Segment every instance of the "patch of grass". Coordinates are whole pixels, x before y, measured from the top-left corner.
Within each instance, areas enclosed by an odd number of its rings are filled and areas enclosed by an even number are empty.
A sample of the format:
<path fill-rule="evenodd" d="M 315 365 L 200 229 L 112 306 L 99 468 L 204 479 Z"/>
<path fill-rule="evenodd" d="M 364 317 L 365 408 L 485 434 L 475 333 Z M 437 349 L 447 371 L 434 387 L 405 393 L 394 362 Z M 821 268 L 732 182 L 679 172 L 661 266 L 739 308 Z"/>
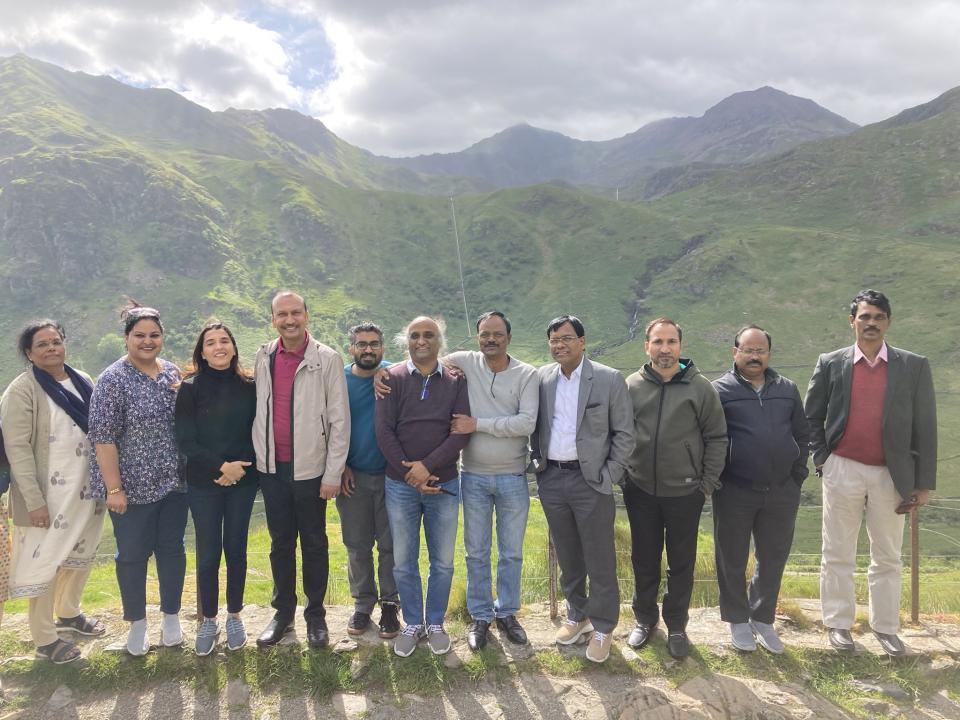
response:
<path fill-rule="evenodd" d="M 492 679 L 497 680 L 506 675 L 508 671 L 504 664 L 502 654 L 494 648 L 488 646 L 470 655 L 463 663 L 462 668 L 468 678 L 476 684 L 489 677 Z"/>
<path fill-rule="evenodd" d="M 587 666 L 588 662 L 579 656 L 566 654 L 553 650 L 543 650 L 536 652 L 530 663 L 536 668 L 549 675 L 557 677 L 571 677 L 579 673 Z"/>
<path fill-rule="evenodd" d="M 786 616 L 793 625 L 800 630 L 809 630 L 816 625 L 806 614 L 799 604 L 792 600 L 786 599 L 781 599 L 778 604 L 779 613 Z"/>

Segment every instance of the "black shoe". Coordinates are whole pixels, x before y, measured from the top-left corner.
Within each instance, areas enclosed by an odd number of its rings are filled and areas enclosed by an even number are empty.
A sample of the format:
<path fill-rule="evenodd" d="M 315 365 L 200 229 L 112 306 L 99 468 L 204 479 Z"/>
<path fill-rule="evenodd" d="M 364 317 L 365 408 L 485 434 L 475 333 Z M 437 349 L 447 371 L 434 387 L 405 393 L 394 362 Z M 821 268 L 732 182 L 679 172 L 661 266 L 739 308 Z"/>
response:
<path fill-rule="evenodd" d="M 831 646 L 835 649 L 841 652 L 853 652 L 855 649 L 855 645 L 849 630 L 834 628 L 828 628 L 828 638 Z"/>
<path fill-rule="evenodd" d="M 497 617 L 495 622 L 498 629 L 501 633 L 505 633 L 508 640 L 512 643 L 522 645 L 527 644 L 528 640 L 526 633 L 514 615 L 510 615 L 503 617 Z"/>
<path fill-rule="evenodd" d="M 399 606 L 393 603 L 382 603 L 379 624 L 379 637 L 385 639 L 395 638 L 399 634 L 401 627 L 398 615 Z"/>
<path fill-rule="evenodd" d="M 686 658 L 690 651 L 690 644 L 687 635 L 683 630 L 676 632 L 668 632 L 667 643 L 667 648 L 669 653 L 673 658 L 678 660 Z"/>
<path fill-rule="evenodd" d="M 632 648 L 638 650 L 643 648 L 649 641 L 653 633 L 653 627 L 644 623 L 638 623 L 631 632 L 626 643 Z"/>
<path fill-rule="evenodd" d="M 364 634 L 370 624 L 370 614 L 357 611 L 355 611 L 348 622 L 347 631 L 350 636 L 358 636 Z"/>
<path fill-rule="evenodd" d="M 881 633 L 874 630 L 874 634 L 886 654 L 892 657 L 898 657 L 902 656 L 906 653 L 906 649 L 899 637 L 895 634 Z"/>
<path fill-rule="evenodd" d="M 307 621 L 307 638 L 309 647 L 316 649 L 322 648 L 327 646 L 329 641 L 328 630 L 325 620 L 321 618 L 320 619 L 310 620 Z"/>
<path fill-rule="evenodd" d="M 487 646 L 488 637 L 489 622 L 481 620 L 476 620 L 470 626 L 467 633 L 467 641 L 469 649 L 475 652 Z"/>
<path fill-rule="evenodd" d="M 261 647 L 272 646 L 278 644 L 287 633 L 292 632 L 294 628 L 292 620 L 285 620 L 274 617 L 262 632 L 256 641 L 257 645 Z"/>

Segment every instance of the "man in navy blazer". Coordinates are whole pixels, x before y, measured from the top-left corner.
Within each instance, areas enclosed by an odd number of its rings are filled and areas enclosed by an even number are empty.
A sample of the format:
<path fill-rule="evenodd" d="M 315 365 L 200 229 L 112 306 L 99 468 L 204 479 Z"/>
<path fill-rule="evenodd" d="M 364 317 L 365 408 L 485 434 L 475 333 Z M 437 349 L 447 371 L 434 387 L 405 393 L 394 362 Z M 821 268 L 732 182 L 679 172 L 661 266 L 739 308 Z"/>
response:
<path fill-rule="evenodd" d="M 551 321 L 547 331 L 551 355 L 557 361 L 540 368 L 540 399 L 537 426 L 531 437 L 531 471 L 535 472 L 542 506 L 557 553 L 561 573 L 560 582 L 567 601 L 567 619 L 557 634 L 557 643 L 569 645 L 590 634 L 586 658 L 601 663 L 609 656 L 613 631 L 619 620 L 619 596 L 614 538 L 615 506 L 612 485 L 621 483 L 634 445 L 632 408 L 624 378 L 618 371 L 585 358 L 585 329 L 580 319 L 567 314 Z M 588 597 L 586 581 L 591 580 Z"/>
<path fill-rule="evenodd" d="M 821 602 L 823 618 L 833 648 L 851 652 L 855 647 L 850 633 L 855 613 L 854 573 L 860 524 L 865 515 L 870 541 L 871 562 L 868 575 L 870 625 L 884 652 L 895 657 L 906 651 L 898 636 L 904 513 L 926 503 L 936 483 L 937 438 L 935 392 L 927 358 L 887 345 L 884 338 L 892 320 L 889 300 L 880 292 L 865 289 L 852 300 L 849 319 L 857 341 L 854 345 L 820 356 L 805 398 L 805 412 L 810 426 L 812 451 L 817 472 L 823 477 L 823 549 L 821 569 Z"/>

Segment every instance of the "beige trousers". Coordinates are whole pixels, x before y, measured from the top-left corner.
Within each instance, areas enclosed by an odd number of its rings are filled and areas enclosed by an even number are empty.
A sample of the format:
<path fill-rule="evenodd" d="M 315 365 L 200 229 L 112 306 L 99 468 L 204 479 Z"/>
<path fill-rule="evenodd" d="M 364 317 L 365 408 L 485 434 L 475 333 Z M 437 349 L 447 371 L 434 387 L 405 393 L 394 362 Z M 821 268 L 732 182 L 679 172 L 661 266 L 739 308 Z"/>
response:
<path fill-rule="evenodd" d="M 85 584 L 92 568 L 88 566 L 87 568 L 71 569 L 60 568 L 50 588 L 40 595 L 29 599 L 29 622 L 32 639 L 38 648 L 55 642 L 58 638 L 54 620 L 54 616 L 65 618 L 71 618 L 79 615 L 82 595 Z"/>
<path fill-rule="evenodd" d="M 859 533 L 864 516 L 870 544 L 870 564 L 868 570 L 869 607 L 869 624 L 874 631 L 892 634 L 898 632 L 899 624 L 904 516 L 896 514 L 895 509 L 902 501 L 886 467 L 871 466 L 831 453 L 823 467 L 822 556 L 820 586 L 823 625 L 830 628 L 851 629 L 855 619 L 855 595 L 854 574 Z"/>

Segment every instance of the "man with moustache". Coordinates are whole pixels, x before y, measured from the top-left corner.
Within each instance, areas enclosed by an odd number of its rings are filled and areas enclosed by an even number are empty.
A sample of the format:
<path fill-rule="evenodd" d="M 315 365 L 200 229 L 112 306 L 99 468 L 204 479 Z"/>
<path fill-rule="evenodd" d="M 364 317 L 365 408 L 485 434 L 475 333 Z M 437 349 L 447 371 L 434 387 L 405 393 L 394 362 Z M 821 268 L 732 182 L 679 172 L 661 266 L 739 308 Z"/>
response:
<path fill-rule="evenodd" d="M 537 427 L 531 438 L 531 471 L 537 474 L 538 491 L 561 569 L 560 583 L 567 602 L 567 618 L 556 635 L 557 643 L 569 646 L 590 633 L 586 656 L 592 662 L 603 662 L 609 657 L 613 632 L 619 620 L 619 589 L 617 580 L 614 529 L 616 511 L 612 485 L 621 483 L 634 444 L 629 397 L 623 377 L 618 371 L 585 358 L 585 329 L 579 318 L 565 314 L 551 321 L 546 331 L 553 362 L 539 369 L 540 397 Z"/>
<path fill-rule="evenodd" d="M 308 601 L 304 611 L 309 647 L 320 648 L 329 644 L 324 605 L 329 565 L 325 517 L 327 500 L 337 497 L 350 443 L 350 413 L 342 360 L 336 351 L 312 338 L 307 329 L 309 317 L 305 300 L 298 294 L 284 289 L 271 301 L 272 323 L 280 337 L 259 347 L 255 361 L 257 405 L 253 437 L 268 529 L 271 537 L 270 561 L 274 584 L 272 605 L 276 614 L 257 640 L 259 646 L 277 645 L 292 628 L 297 604 L 296 583 L 296 545 L 300 540 L 304 588 Z"/>
<path fill-rule="evenodd" d="M 452 645 L 443 625 L 448 604 L 454 568 L 454 556 L 459 510 L 459 477 L 457 463 L 460 453 L 470 440 L 471 435 L 451 432 L 451 422 L 455 415 L 470 416 L 470 407 L 465 379 L 447 372 L 438 360 L 445 347 L 442 321 L 423 315 L 412 320 L 396 339 L 407 346 L 408 360 L 393 366 L 387 371 L 391 393 L 375 403 L 375 425 L 378 444 L 386 459 L 385 493 L 389 522 L 394 544 L 394 574 L 406 626 L 394 642 L 394 653 L 402 658 L 411 655 L 424 636 L 430 649 L 436 655 L 448 653 Z M 425 604 L 419 567 L 421 522 L 429 556 L 429 572 Z"/>
<path fill-rule="evenodd" d="M 784 653 L 784 647 L 774 627 L 775 612 L 784 568 L 791 549 L 802 484 L 808 473 L 807 466 L 809 433 L 801 397 L 795 384 L 769 367 L 773 341 L 767 332 L 754 324 L 739 330 L 734 339 L 733 368 L 712 382 L 721 399 L 727 426 L 728 444 L 727 461 L 720 478 L 722 487 L 713 494 L 715 556 L 720 597 L 721 619 L 729 623 L 733 647 L 742 651 L 755 651 L 757 642 L 774 654 Z M 752 537 L 756 563 L 748 594 L 744 580 Z"/>
<path fill-rule="evenodd" d="M 374 377 L 379 369 L 389 367 L 390 363 L 383 361 L 384 349 L 382 330 L 375 323 L 361 323 L 349 329 L 350 351 L 354 361 L 344 367 L 349 399 L 351 423 L 350 445 L 339 494 L 336 501 L 341 520 L 342 538 L 348 554 L 348 577 L 354 602 L 354 612 L 348 623 L 347 632 L 351 635 L 362 635 L 370 625 L 373 607 L 380 602 L 379 637 L 393 639 L 399 632 L 398 605 L 399 599 L 393 574 L 393 544 L 387 515 L 384 486 L 386 461 L 377 444 L 374 423 Z M 378 570 L 374 568 L 373 547 L 375 542 L 378 549 Z"/>
<path fill-rule="evenodd" d="M 528 438 L 536 424 L 539 402 L 537 369 L 510 356 L 507 351 L 511 338 L 511 323 L 502 312 L 494 310 L 480 315 L 476 323 L 480 351 L 457 351 L 443 359 L 461 369 L 466 378 L 472 416 L 455 414 L 451 426 L 452 432 L 472 435 L 462 455 L 461 485 L 467 572 L 467 608 L 473 621 L 467 633 L 468 645 L 474 652 L 486 646 L 489 626 L 495 621 L 499 630 L 513 643 L 526 644 L 527 636 L 515 615 L 520 607 L 521 575 L 524 537 L 530 500 L 525 474 Z M 497 529 L 497 599 L 492 596 L 491 558 L 492 522 L 495 512 Z"/>
<path fill-rule="evenodd" d="M 861 291 L 851 302 L 849 322 L 855 334 L 855 345 L 820 355 L 807 391 L 805 409 L 811 432 L 811 449 L 818 474 L 822 474 L 823 500 L 821 591 L 822 618 L 832 647 L 845 653 L 856 649 L 850 632 L 855 618 L 854 572 L 860 526 L 865 516 L 870 544 L 871 563 L 868 572 L 870 626 L 885 653 L 900 657 L 906 651 L 898 635 L 901 582 L 901 551 L 905 513 L 926 503 L 936 484 L 937 440 L 936 403 L 930 366 L 926 358 L 885 344 L 885 335 L 890 326 L 892 314 L 889 301 L 883 293 L 870 289 Z"/>
<path fill-rule="evenodd" d="M 662 317 L 649 322 L 645 330 L 645 349 L 650 361 L 626 379 L 632 403 L 636 443 L 628 462 L 628 477 L 623 494 L 631 530 L 632 549 L 631 556 L 635 577 L 633 608 L 637 623 L 627 640 L 630 647 L 641 648 L 647 644 L 661 614 L 657 604 L 663 548 L 667 553 L 667 588 L 662 600 L 662 615 L 667 628 L 667 648 L 671 656 L 679 660 L 689 655 L 690 645 L 685 631 L 693 586 L 699 523 L 704 500 L 718 487 L 727 445 L 727 428 L 717 391 L 688 358 L 681 358 L 682 330 L 675 321 Z"/>

